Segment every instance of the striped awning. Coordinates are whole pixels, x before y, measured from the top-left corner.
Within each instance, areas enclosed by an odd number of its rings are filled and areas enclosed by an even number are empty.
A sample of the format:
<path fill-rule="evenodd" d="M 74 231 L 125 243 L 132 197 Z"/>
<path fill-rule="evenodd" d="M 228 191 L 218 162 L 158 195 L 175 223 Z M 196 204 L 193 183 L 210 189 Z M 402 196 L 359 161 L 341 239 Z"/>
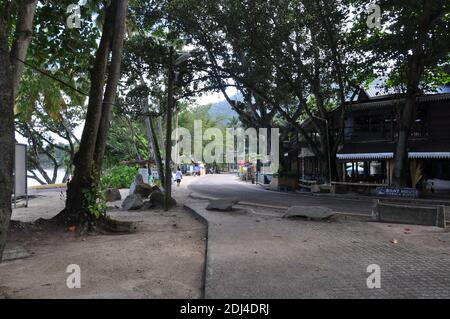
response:
<path fill-rule="evenodd" d="M 409 158 L 427 159 L 428 158 L 433 159 L 431 158 L 438 159 L 450 159 L 450 152 L 409 152 Z"/>
<path fill-rule="evenodd" d="M 391 152 L 386 152 L 384 153 L 368 153 L 338 154 L 336 155 L 338 160 L 350 160 L 375 159 L 392 159 L 393 157 L 393 153 Z"/>
<path fill-rule="evenodd" d="M 338 154 L 336 155 L 338 160 L 367 160 L 374 159 L 372 160 L 383 159 L 394 159 L 394 152 L 383 152 L 381 153 L 356 153 Z M 450 159 L 450 152 L 409 152 L 408 157 L 412 159 Z"/>

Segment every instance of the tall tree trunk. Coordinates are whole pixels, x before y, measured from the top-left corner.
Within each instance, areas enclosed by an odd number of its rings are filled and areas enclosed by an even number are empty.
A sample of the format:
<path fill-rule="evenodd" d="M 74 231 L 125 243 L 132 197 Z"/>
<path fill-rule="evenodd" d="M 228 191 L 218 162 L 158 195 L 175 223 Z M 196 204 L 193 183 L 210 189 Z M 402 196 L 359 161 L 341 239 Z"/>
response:
<path fill-rule="evenodd" d="M 11 201 L 13 181 L 12 177 L 13 173 L 14 153 L 14 127 L 13 100 L 12 69 L 9 54 L 7 54 L 7 38 L 6 25 L 4 25 L 4 21 L 0 21 L 0 164 L 0 254 L 0 263 L 1 261 L 2 253 L 6 242 L 6 238 L 9 226 L 9 222 L 11 215 Z"/>
<path fill-rule="evenodd" d="M 414 42 L 414 46 L 412 50 L 412 54 L 408 57 L 406 81 L 407 85 L 406 100 L 403 108 L 400 113 L 400 117 L 398 121 L 398 135 L 394 157 L 394 168 L 393 181 L 394 185 L 403 187 L 407 186 L 409 169 L 408 160 L 408 143 L 410 132 L 416 118 L 416 98 L 420 93 L 419 86 L 425 67 L 424 63 L 427 57 L 424 48 L 426 42 L 429 41 L 429 32 L 432 22 L 432 0 L 423 0 L 423 11 L 419 21 L 417 36 Z"/>
<path fill-rule="evenodd" d="M 407 85 L 407 91 L 405 104 L 401 110 L 398 120 L 398 134 L 394 156 L 394 165 L 393 184 L 400 187 L 404 187 L 408 186 L 408 175 L 409 171 L 408 158 L 408 142 L 410 135 L 411 129 L 416 118 L 416 97 L 420 94 L 419 87 L 420 80 L 424 70 L 422 52 L 422 47 L 410 59 L 408 62 Z"/>
<path fill-rule="evenodd" d="M 108 60 L 113 39 L 115 12 L 117 1 L 115 1 L 106 9 L 105 20 L 102 35 L 99 46 L 97 50 L 93 67 L 91 71 L 91 86 L 89 94 L 89 100 L 85 123 L 80 143 L 80 147 L 74 159 L 74 176 L 68 185 L 66 207 L 63 216 L 64 222 L 70 223 L 74 222 L 81 225 L 90 222 L 90 217 L 88 212 L 83 208 L 84 200 L 83 191 L 91 188 L 95 181 L 94 171 L 96 166 L 95 155 L 96 145 L 102 114 L 103 95 L 105 83 Z"/>
<path fill-rule="evenodd" d="M 36 0 L 22 0 L 20 2 L 14 41 L 11 50 L 11 61 L 13 68 L 12 72 L 13 86 L 13 96 L 15 101 L 24 65 L 21 61 L 25 61 L 32 36 L 33 24 L 37 2 Z"/>
<path fill-rule="evenodd" d="M 413 94 L 412 96 L 408 96 L 405 104 L 401 112 L 398 128 L 398 135 L 394 157 L 394 169 L 393 182 L 395 186 L 404 187 L 408 186 L 408 174 L 409 170 L 408 159 L 408 142 L 412 125 L 413 125 L 415 118 L 416 98 Z"/>
<path fill-rule="evenodd" d="M 116 101 L 117 89 L 121 74 L 121 65 L 125 32 L 126 19 L 128 6 L 128 0 L 118 0 L 115 2 L 116 8 L 115 12 L 114 33 L 114 37 L 112 40 L 112 56 L 109 71 L 108 80 L 103 101 L 102 113 L 95 146 L 95 159 L 94 157 L 97 172 L 101 172 L 104 155 L 106 147 L 108 133 L 112 116 L 112 107 Z"/>
<path fill-rule="evenodd" d="M 9 51 L 9 32 L 11 3 L 8 1 L 0 6 L 0 164 L 0 261 L 1 263 L 7 236 L 11 214 L 11 199 L 13 188 L 13 175 L 15 151 L 14 122 L 14 102 L 18 90 L 23 67 L 22 63 L 16 59 L 25 60 L 32 34 L 32 28 L 36 6 L 36 1 L 21 1 L 18 6 L 16 30 L 11 51 Z"/>

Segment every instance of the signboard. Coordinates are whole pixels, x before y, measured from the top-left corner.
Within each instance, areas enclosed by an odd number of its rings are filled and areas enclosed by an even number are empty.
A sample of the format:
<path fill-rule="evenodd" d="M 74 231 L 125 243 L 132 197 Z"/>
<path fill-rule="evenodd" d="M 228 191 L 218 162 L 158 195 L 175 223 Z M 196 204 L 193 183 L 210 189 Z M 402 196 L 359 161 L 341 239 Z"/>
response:
<path fill-rule="evenodd" d="M 417 198 L 418 196 L 418 190 L 413 188 L 407 188 L 387 187 L 377 187 L 376 190 L 376 194 L 380 196 L 394 197 L 407 198 Z"/>
<path fill-rule="evenodd" d="M 153 170 L 152 169 L 151 174 L 154 180 L 155 179 L 159 180 L 159 174 L 157 170 Z"/>
<path fill-rule="evenodd" d="M 28 206 L 27 180 L 27 164 L 26 160 L 27 156 L 27 146 L 23 144 L 15 144 L 15 155 L 14 178 L 14 202 L 15 206 L 18 197 L 26 197 L 26 202 L 27 200 L 26 206 Z"/>

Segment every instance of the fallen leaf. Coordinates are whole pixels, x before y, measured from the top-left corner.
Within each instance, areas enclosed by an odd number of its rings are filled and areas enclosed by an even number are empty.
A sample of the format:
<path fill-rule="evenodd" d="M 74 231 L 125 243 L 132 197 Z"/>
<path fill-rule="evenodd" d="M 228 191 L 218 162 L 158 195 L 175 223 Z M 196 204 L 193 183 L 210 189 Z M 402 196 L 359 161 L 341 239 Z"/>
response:
<path fill-rule="evenodd" d="M 75 232 L 76 230 L 76 226 L 69 226 L 67 229 L 68 232 Z"/>

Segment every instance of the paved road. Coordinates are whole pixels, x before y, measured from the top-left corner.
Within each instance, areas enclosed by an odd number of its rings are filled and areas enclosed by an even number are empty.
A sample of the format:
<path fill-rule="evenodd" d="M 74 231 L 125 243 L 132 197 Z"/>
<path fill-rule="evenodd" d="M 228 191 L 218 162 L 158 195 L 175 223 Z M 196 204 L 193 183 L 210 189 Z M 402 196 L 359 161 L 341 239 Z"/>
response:
<path fill-rule="evenodd" d="M 227 174 L 221 174 L 217 175 L 209 175 L 202 177 L 198 177 L 188 185 L 190 190 L 198 194 L 219 198 L 228 197 L 236 197 L 243 201 L 260 203 L 262 204 L 288 207 L 296 205 L 305 206 L 323 206 L 328 207 L 337 212 L 359 214 L 370 214 L 374 202 L 367 200 L 354 200 L 313 196 L 309 196 L 300 194 L 269 191 L 264 189 L 257 185 L 254 185 L 240 181 L 235 175 Z"/>
<path fill-rule="evenodd" d="M 205 298 L 450 298 L 450 279 L 448 275 L 450 234 L 436 227 L 417 226 L 356 221 L 343 218 L 325 222 L 286 219 L 281 217 L 282 213 L 266 208 L 235 207 L 241 211 L 228 212 L 208 211 L 204 208 L 209 202 L 191 199 L 184 203 L 208 221 L 208 235 L 205 292 Z M 373 269 L 368 271 L 368 265 L 378 264 L 380 272 L 380 288 L 368 289 L 367 280 Z"/>

